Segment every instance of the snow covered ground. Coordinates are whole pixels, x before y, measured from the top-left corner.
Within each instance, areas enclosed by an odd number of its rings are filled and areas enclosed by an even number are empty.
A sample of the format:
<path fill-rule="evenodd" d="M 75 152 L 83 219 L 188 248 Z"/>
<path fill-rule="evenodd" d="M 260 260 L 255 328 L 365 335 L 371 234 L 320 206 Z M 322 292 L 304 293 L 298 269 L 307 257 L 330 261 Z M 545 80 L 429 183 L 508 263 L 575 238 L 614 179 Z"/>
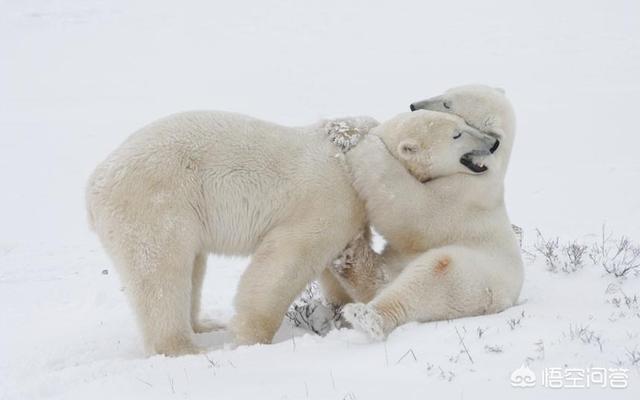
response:
<path fill-rule="evenodd" d="M 226 332 L 199 335 L 198 341 L 212 350 L 206 355 L 146 358 L 115 272 L 86 225 L 83 199 L 84 181 L 94 166 L 133 130 L 161 115 L 188 109 L 227 109 L 291 125 L 307 124 L 325 116 L 369 114 L 382 120 L 408 109 L 408 104 L 459 84 L 481 82 L 503 87 L 516 106 L 520 126 L 507 181 L 507 204 L 513 221 L 525 229 L 525 250 L 535 253 L 536 227 L 549 239 L 559 236 L 564 242 L 597 243 L 602 227 L 640 242 L 640 136 L 635 125 L 640 96 L 640 3 L 632 1 L 584 1 L 344 2 L 244 1 L 220 3 L 205 1 L 35 1 L 1 0 L 0 5 L 0 339 L 0 399 L 61 398 L 369 399 L 374 398 L 481 397 L 636 398 L 640 397 L 640 298 L 640 276 L 631 272 L 623 279 L 607 273 L 585 256 L 584 267 L 574 272 L 549 272 L 542 254 L 527 262 L 525 284 L 519 305 L 497 315 L 426 324 L 409 324 L 394 331 L 385 343 L 370 343 L 357 333 L 342 328 L 320 338 L 284 323 L 274 345 L 233 348 Z M 204 308 L 211 317 L 230 319 L 235 285 L 247 260 L 212 258 L 205 287 Z M 626 368 L 628 388 L 544 388 L 542 375 L 570 369 Z M 524 363 L 537 375 L 535 388 L 513 388 L 509 376 Z"/>

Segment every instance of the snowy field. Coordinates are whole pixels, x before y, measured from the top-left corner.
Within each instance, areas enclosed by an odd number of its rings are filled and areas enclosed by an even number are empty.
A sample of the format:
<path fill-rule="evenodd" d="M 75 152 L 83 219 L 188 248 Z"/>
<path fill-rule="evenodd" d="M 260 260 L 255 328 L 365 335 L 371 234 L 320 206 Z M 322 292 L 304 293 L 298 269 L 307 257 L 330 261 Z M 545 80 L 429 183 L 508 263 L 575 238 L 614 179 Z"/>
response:
<path fill-rule="evenodd" d="M 618 277 L 640 242 L 640 137 L 636 123 L 640 96 L 640 1 L 533 1 L 395 2 L 193 1 L 0 0 L 0 399 L 310 399 L 543 398 L 640 398 L 640 270 L 631 270 Z M 188 109 L 219 109 L 242 112 L 284 124 L 301 125 L 329 116 L 368 114 L 382 120 L 407 110 L 410 102 L 436 95 L 449 87 L 474 82 L 503 86 L 518 111 L 518 134 L 506 184 L 506 199 L 512 221 L 525 229 L 526 280 L 519 304 L 501 314 L 426 324 L 409 324 L 396 329 L 384 343 L 371 343 L 354 331 L 339 329 L 322 338 L 285 322 L 272 345 L 233 348 L 226 332 L 199 335 L 198 342 L 211 350 L 207 354 L 172 358 L 146 356 L 114 269 L 85 223 L 84 185 L 89 172 L 132 131 L 157 117 Z M 203 298 L 207 316 L 230 319 L 235 285 L 248 260 L 211 258 Z M 627 253 L 615 258 L 615 242 L 606 242 L 607 258 L 597 251 L 603 226 L 614 238 L 630 237 Z M 525 365 L 538 377 L 533 388 L 512 387 L 511 372 Z M 613 389 L 622 368 L 626 370 L 626 388 Z M 598 386 L 597 371 L 607 374 L 606 389 Z M 562 388 L 551 387 L 556 373 L 563 373 Z M 573 257 L 586 245 L 581 260 Z M 582 372 L 582 381 L 570 380 Z"/>

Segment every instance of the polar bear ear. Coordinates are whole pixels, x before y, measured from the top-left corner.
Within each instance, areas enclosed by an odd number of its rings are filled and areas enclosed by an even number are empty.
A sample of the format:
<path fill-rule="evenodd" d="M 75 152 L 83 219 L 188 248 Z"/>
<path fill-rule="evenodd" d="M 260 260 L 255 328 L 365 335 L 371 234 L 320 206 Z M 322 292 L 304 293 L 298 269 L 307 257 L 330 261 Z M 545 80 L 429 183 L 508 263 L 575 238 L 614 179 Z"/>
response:
<path fill-rule="evenodd" d="M 495 90 L 504 95 L 505 93 L 506 95 L 505 89 L 504 89 L 500 87 L 494 87 Z"/>
<path fill-rule="evenodd" d="M 400 142 L 398 146 L 397 150 L 401 158 L 406 159 L 410 159 L 414 157 L 418 151 L 419 147 L 418 143 L 411 139 L 407 139 Z"/>

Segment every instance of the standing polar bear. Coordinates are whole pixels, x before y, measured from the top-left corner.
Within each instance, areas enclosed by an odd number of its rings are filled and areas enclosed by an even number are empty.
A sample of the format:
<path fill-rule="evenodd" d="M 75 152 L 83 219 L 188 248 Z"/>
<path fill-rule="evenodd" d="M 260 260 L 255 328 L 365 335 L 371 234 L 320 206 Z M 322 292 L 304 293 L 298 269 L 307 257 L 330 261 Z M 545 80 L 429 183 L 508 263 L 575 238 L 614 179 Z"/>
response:
<path fill-rule="evenodd" d="M 241 278 L 235 300 L 236 314 L 230 325 L 237 344 L 246 344 L 270 342 L 292 300 L 367 224 L 364 207 L 353 188 L 339 149 L 329 140 L 325 123 L 299 128 L 285 127 L 236 114 L 221 112 L 189 112 L 170 116 L 144 127 L 132 135 L 100 164 L 90 178 L 86 195 L 90 223 L 115 264 L 136 314 L 148 351 L 173 355 L 196 352 L 191 333 L 212 330 L 218 326 L 198 320 L 201 290 L 208 254 L 252 256 L 250 264 Z M 355 118 L 337 122 L 353 131 L 365 133 L 378 123 L 370 118 Z"/>
<path fill-rule="evenodd" d="M 382 338 L 397 326 L 410 321 L 431 321 L 498 312 L 514 304 L 519 296 L 523 279 L 523 267 L 519 247 L 505 208 L 503 182 L 514 138 L 515 118 L 511 105 L 500 90 L 483 86 L 466 86 L 450 90 L 441 96 L 411 105 L 413 113 L 402 115 L 377 127 L 375 132 L 382 140 L 374 135 L 368 137 L 350 153 L 348 160 L 351 167 L 355 186 L 365 203 L 370 223 L 388 240 L 383 255 L 372 254 L 365 237 L 352 242 L 341 262 L 335 263 L 334 272 L 350 294 L 362 303 L 349 304 L 343 308 L 343 315 L 356 328 L 377 339 Z M 424 110 L 443 111 L 457 115 L 495 141 L 488 151 L 467 153 L 455 162 L 468 168 L 460 174 L 441 174 L 437 166 L 442 164 L 440 147 L 455 146 L 462 136 L 458 135 L 444 139 L 428 135 L 415 135 Z M 387 143 L 387 130 L 416 141 L 411 145 L 416 155 L 424 148 L 424 163 L 429 166 L 420 182 L 407 172 Z"/>
<path fill-rule="evenodd" d="M 87 191 L 87 205 L 90 222 L 117 268 L 134 309 L 148 350 L 171 355 L 195 352 L 191 334 L 215 328 L 198 320 L 201 287 L 208 253 L 228 255 L 252 255 L 251 263 L 240 279 L 235 300 L 236 313 L 230 326 L 237 344 L 269 343 L 280 324 L 286 309 L 307 283 L 319 275 L 325 293 L 331 302 L 344 303 L 352 300 L 326 267 L 354 237 L 368 228 L 364 204 L 357 195 L 342 152 L 378 123 L 369 118 L 354 118 L 298 128 L 285 127 L 240 115 L 220 112 L 191 112 L 171 116 L 146 126 L 131 136 L 99 165 L 89 180 Z M 472 130 L 462 119 L 440 113 L 425 113 L 424 125 L 440 136 L 449 136 Z M 419 153 L 407 142 L 389 132 L 388 144 L 406 155 L 402 165 L 419 177 L 425 167 Z M 451 158 L 487 145 L 475 134 L 465 134 Z M 446 164 L 442 173 L 455 173 L 460 166 Z"/>

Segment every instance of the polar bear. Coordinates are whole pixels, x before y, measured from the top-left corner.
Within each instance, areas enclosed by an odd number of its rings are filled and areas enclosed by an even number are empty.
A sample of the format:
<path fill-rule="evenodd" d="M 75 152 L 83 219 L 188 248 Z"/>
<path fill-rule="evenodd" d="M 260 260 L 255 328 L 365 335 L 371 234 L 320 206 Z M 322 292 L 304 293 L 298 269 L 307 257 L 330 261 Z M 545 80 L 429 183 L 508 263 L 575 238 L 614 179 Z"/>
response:
<path fill-rule="evenodd" d="M 515 134 L 515 117 L 510 103 L 501 91 L 490 87 L 473 85 L 451 89 L 442 96 L 412 104 L 413 113 L 402 115 L 392 124 L 385 123 L 377 127 L 347 157 L 354 179 L 354 185 L 365 202 L 370 222 L 388 242 L 382 255 L 371 254 L 366 238 L 358 238 L 350 244 L 347 254 L 338 259 L 333 269 L 340 282 L 359 303 L 349 304 L 343 308 L 343 316 L 357 329 L 365 332 L 375 339 L 382 339 L 397 326 L 410 321 L 431 321 L 499 312 L 517 302 L 523 280 L 523 266 L 518 243 L 508 218 L 504 202 L 504 178 Z M 464 134 L 447 137 L 420 136 L 414 134 L 423 118 L 425 110 L 445 111 L 461 117 L 470 125 L 478 129 L 491 144 L 486 150 L 468 152 L 455 161 L 466 169 L 457 174 L 441 174 L 435 166 L 442 163 L 442 147 L 453 147 Z M 408 147 L 415 149 L 426 148 L 424 164 L 430 165 L 418 181 L 399 161 L 405 156 L 389 147 L 389 129 L 397 135 L 417 141 Z"/>
<path fill-rule="evenodd" d="M 89 180 L 86 195 L 90 223 L 118 270 L 126 293 L 135 311 L 147 351 L 175 355 L 198 351 L 192 341 L 192 333 L 215 329 L 217 324 L 199 321 L 200 294 L 208 254 L 253 256 L 240 281 L 235 302 L 236 314 L 230 326 L 237 344 L 269 343 L 292 299 L 367 225 L 364 207 L 353 187 L 339 147 L 327 137 L 335 128 L 364 134 L 378 122 L 368 117 L 322 122 L 299 128 L 285 127 L 234 113 L 201 111 L 176 114 L 152 123 L 133 134 L 98 166 Z"/>

